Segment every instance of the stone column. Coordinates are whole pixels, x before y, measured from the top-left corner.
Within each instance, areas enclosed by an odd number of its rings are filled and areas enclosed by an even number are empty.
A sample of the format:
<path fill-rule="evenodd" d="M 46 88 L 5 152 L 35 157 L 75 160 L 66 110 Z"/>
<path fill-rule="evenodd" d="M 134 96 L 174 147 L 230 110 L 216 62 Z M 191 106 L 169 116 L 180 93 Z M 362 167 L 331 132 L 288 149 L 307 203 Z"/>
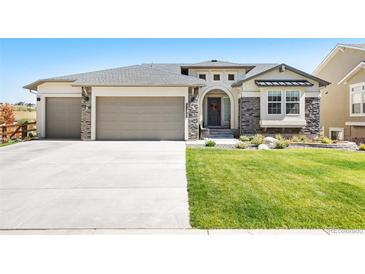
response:
<path fill-rule="evenodd" d="M 239 99 L 240 113 L 240 134 L 255 134 L 260 132 L 260 97 L 243 97 Z"/>
<path fill-rule="evenodd" d="M 320 98 L 316 97 L 308 97 L 306 98 L 305 99 L 305 115 L 306 125 L 303 130 L 304 133 L 308 135 L 319 135 L 320 133 Z"/>
<path fill-rule="evenodd" d="M 90 87 L 82 87 L 81 108 L 81 140 L 85 141 L 86 140 L 90 140 L 91 138 L 91 102 L 92 98 L 91 96 L 92 92 L 92 88 Z"/>
<path fill-rule="evenodd" d="M 188 139 L 191 140 L 195 140 L 199 139 L 199 105 L 198 101 L 199 97 L 198 92 L 198 88 L 189 88 L 189 93 L 187 106 L 188 124 Z"/>

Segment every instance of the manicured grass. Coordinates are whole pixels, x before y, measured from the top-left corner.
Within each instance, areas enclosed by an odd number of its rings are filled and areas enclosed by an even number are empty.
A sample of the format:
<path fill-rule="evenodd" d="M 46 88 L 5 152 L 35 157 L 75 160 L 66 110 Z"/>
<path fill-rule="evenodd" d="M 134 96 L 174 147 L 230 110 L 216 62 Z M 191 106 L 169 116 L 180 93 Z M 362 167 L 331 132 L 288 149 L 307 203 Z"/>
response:
<path fill-rule="evenodd" d="M 15 144 L 15 142 L 7 142 L 5 143 L 0 143 L 0 147 L 4 147 L 12 144 Z"/>
<path fill-rule="evenodd" d="M 365 154 L 360 153 L 330 150 L 310 149 L 296 150 L 292 149 L 282 150 L 259 151 L 187 148 L 187 171 L 191 225 L 196 228 L 328 228 L 365 229 Z"/>

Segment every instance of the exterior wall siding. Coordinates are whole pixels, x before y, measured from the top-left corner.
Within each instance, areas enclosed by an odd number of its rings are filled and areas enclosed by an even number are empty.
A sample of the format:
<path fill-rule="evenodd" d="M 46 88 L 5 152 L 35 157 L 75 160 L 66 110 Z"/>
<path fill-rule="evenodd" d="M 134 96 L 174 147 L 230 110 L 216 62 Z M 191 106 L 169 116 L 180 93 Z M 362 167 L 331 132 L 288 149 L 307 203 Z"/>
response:
<path fill-rule="evenodd" d="M 91 102 L 92 98 L 91 95 L 92 91 L 91 87 L 82 87 L 81 108 L 81 140 L 85 141 L 86 140 L 91 140 Z"/>

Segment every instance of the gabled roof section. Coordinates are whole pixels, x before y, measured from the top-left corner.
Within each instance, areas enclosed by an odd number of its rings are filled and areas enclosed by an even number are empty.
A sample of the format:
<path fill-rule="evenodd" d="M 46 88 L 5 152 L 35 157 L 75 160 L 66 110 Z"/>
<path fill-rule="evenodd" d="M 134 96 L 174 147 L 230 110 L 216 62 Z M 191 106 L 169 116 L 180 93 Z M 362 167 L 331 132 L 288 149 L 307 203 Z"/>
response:
<path fill-rule="evenodd" d="M 256 71 L 253 70 L 251 73 L 247 74 L 245 78 L 232 84 L 232 87 L 235 87 L 240 86 L 245 82 L 249 80 L 253 79 L 270 71 L 281 68 L 282 67 L 295 73 L 302 76 L 315 81 L 318 82 L 320 87 L 329 85 L 330 83 L 326 81 L 307 73 L 290 66 L 287 65 L 283 63 L 282 64 L 274 65 L 270 65 Z"/>
<path fill-rule="evenodd" d="M 313 72 L 314 75 L 318 74 L 327 64 L 339 51 L 343 50 L 343 48 L 348 48 L 352 49 L 365 51 L 365 44 L 337 44 L 330 52 L 325 58 L 317 67 Z"/>
<path fill-rule="evenodd" d="M 234 63 L 225 61 L 215 60 L 208 60 L 210 61 L 205 61 L 197 63 L 186 65 L 181 67 L 188 68 L 242 68 L 251 69 L 254 67 L 251 65 L 239 63 Z"/>
<path fill-rule="evenodd" d="M 184 75 L 146 66 L 138 65 L 133 66 L 123 67 L 105 70 L 63 76 L 39 80 L 23 87 L 26 89 L 36 90 L 39 85 L 46 82 L 71 82 L 73 86 L 204 86 L 206 81 L 195 77 Z"/>
<path fill-rule="evenodd" d="M 346 83 L 346 81 L 358 73 L 361 69 L 365 69 L 365 61 L 362 61 L 347 74 L 346 75 L 346 76 L 339 81 L 338 85 L 340 85 Z"/>

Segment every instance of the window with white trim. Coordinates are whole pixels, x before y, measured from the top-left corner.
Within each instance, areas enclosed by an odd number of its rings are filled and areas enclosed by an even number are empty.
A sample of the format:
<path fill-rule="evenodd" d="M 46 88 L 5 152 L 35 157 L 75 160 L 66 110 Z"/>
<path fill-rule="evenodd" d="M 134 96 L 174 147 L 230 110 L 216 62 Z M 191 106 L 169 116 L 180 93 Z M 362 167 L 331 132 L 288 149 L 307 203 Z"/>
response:
<path fill-rule="evenodd" d="M 288 115 L 295 114 L 299 114 L 300 112 L 300 92 L 298 91 L 286 91 L 286 114 L 290 114 Z"/>
<path fill-rule="evenodd" d="M 220 81 L 220 74 L 213 74 L 213 80 L 216 81 Z"/>
<path fill-rule="evenodd" d="M 281 91 L 268 91 L 268 114 L 281 114 L 281 107 L 282 95 Z"/>
<path fill-rule="evenodd" d="M 360 115 L 365 114 L 365 83 L 360 83 L 362 84 L 351 85 L 350 88 L 350 106 L 351 110 L 350 111 L 352 115 Z"/>

